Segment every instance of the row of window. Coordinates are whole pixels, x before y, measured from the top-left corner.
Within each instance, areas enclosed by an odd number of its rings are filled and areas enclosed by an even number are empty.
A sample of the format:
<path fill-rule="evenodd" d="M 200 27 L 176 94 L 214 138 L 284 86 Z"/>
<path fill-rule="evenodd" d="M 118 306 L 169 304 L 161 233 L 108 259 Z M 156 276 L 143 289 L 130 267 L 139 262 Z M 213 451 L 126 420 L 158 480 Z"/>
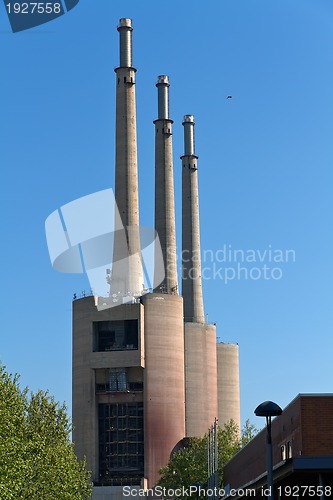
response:
<path fill-rule="evenodd" d="M 108 430 L 110 429 L 105 430 L 101 429 L 99 436 L 99 441 L 103 444 L 107 443 L 120 442 L 124 443 L 127 442 L 143 442 L 143 432 L 142 430 L 127 428 L 121 429 L 117 428 L 117 429 Z"/>
<path fill-rule="evenodd" d="M 119 403 L 117 404 L 100 404 L 98 410 L 99 418 L 103 419 L 107 417 L 111 417 L 134 416 L 139 416 L 143 417 L 143 403 Z"/>
<path fill-rule="evenodd" d="M 124 79 L 124 83 L 135 83 L 133 77 L 126 78 L 128 77 L 124 76 L 123 79 Z M 118 84 L 120 83 L 120 79 L 118 76 L 117 82 L 118 80 Z"/>
<path fill-rule="evenodd" d="M 110 368 L 108 374 L 108 383 L 100 383 L 96 384 L 96 392 L 120 392 L 139 391 L 143 391 L 143 382 L 139 381 L 133 382 L 128 382 L 128 373 L 126 368 Z"/>
<path fill-rule="evenodd" d="M 169 128 L 166 129 L 162 128 L 161 130 L 162 134 L 166 134 L 167 135 L 171 134 L 171 129 Z M 160 132 L 159 131 L 159 129 L 156 129 L 156 133 Z"/>
<path fill-rule="evenodd" d="M 115 392 L 121 389 L 115 389 L 113 385 L 112 387 L 110 384 L 96 384 L 96 391 L 97 393 L 108 392 Z M 132 392 L 141 391 L 143 390 L 143 382 L 128 382 L 126 386 L 126 392 L 127 390 Z"/>
<path fill-rule="evenodd" d="M 143 402 L 138 403 L 125 403 L 103 404 L 98 404 L 99 434 L 99 476 L 103 484 L 123 484 L 125 476 L 138 478 L 143 475 L 144 467 L 144 434 L 143 411 Z"/>
<path fill-rule="evenodd" d="M 141 427 L 141 418 L 139 417 L 131 417 L 129 418 L 123 418 L 118 420 L 112 419 L 111 419 L 106 422 L 105 421 L 104 430 L 106 432 L 119 433 L 123 431 L 124 430 L 133 430 L 140 429 Z"/>
<path fill-rule="evenodd" d="M 143 444 L 138 442 L 132 443 L 127 442 L 123 443 L 121 442 L 117 442 L 105 446 L 101 445 L 100 453 L 105 457 L 109 457 L 110 458 L 115 455 L 124 455 L 128 456 L 133 455 L 143 455 Z"/>
<path fill-rule="evenodd" d="M 289 441 L 287 443 L 281 446 L 281 460 L 286 460 L 292 458 L 292 443 L 293 442 Z"/>
<path fill-rule="evenodd" d="M 126 485 L 135 486 L 141 485 L 143 474 L 138 474 L 126 472 L 119 472 L 116 476 L 107 474 L 103 476 L 101 474 L 98 481 L 94 483 L 97 486 L 105 486 L 103 485 L 112 486 L 122 486 Z"/>

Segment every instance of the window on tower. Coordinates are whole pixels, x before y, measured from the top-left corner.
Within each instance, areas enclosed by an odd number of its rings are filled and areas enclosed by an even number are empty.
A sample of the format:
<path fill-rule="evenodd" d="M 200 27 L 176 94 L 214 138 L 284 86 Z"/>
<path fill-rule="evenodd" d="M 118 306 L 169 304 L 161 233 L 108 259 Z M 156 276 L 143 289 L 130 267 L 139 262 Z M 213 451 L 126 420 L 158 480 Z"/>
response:
<path fill-rule="evenodd" d="M 143 392 L 143 371 L 141 367 L 124 367 L 122 368 L 100 368 L 95 370 L 96 392 L 98 394 L 112 392 Z"/>
<path fill-rule="evenodd" d="M 110 369 L 109 376 L 109 387 L 111 392 L 124 391 L 128 390 L 127 376 L 126 369 L 122 369 L 116 368 L 114 369 Z"/>
<path fill-rule="evenodd" d="M 93 350 L 96 352 L 100 352 L 122 350 L 134 350 L 138 349 L 138 320 L 120 320 L 118 321 L 102 321 L 94 322 L 93 327 Z"/>

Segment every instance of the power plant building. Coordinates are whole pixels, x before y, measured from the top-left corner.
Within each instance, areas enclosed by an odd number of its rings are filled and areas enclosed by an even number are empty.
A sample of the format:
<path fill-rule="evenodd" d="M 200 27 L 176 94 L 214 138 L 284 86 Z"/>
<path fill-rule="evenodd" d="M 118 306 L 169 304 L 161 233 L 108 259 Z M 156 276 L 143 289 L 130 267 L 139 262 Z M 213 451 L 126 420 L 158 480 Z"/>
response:
<path fill-rule="evenodd" d="M 238 358 L 238 344 L 216 343 L 216 326 L 205 322 L 200 259 L 200 233 L 198 183 L 198 159 L 194 146 L 194 119 L 192 115 L 184 115 L 184 154 L 181 158 L 182 180 L 182 289 L 179 294 L 177 271 L 172 122 L 169 115 L 169 79 L 165 74 L 157 77 L 158 110 L 155 124 L 155 227 L 164 264 L 164 276 L 159 280 L 160 270 L 156 264 L 154 284 L 149 294 L 143 287 L 143 266 L 140 247 L 135 81 L 136 71 L 132 63 L 132 21 L 123 17 L 118 26 L 120 41 L 120 65 L 116 70 L 116 143 L 115 198 L 117 206 L 109 296 L 119 300 L 117 307 L 107 307 L 108 298 L 90 296 L 73 300 L 73 440 L 78 458 L 85 457 L 94 483 L 94 498 L 116 498 L 122 486 L 151 488 L 159 482 L 159 469 L 167 464 L 173 452 L 182 447 L 184 437 L 204 435 L 217 417 L 221 425 L 232 418 L 240 424 Z"/>

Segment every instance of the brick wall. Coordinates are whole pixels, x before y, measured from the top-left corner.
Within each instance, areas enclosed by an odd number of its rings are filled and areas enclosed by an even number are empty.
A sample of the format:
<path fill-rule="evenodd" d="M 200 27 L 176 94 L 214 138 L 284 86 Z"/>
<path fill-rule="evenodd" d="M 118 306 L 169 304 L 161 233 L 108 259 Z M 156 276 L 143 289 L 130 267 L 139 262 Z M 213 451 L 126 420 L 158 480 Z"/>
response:
<path fill-rule="evenodd" d="M 312 456 L 333 456 L 333 395 L 329 395 L 298 395 L 284 410 L 282 415 L 272 420 L 273 466 L 282 461 L 281 448 L 284 445 L 286 454 L 289 442 L 291 457 Z M 231 488 L 239 488 L 266 472 L 266 428 L 264 428 L 250 443 L 234 456 L 225 467 L 224 474 L 224 484 L 230 484 Z M 264 425 L 266 419 L 262 418 L 262 422 Z"/>
<path fill-rule="evenodd" d="M 333 396 L 309 396 L 307 397 L 301 397 L 302 430 L 303 456 L 333 456 Z"/>

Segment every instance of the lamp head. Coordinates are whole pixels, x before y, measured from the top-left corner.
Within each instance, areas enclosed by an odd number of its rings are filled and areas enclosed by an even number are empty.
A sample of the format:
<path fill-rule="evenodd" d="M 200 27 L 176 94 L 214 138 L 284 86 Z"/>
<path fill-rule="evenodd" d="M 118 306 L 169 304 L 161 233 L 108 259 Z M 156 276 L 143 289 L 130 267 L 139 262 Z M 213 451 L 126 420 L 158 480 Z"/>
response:
<path fill-rule="evenodd" d="M 281 415 L 283 411 L 277 404 L 271 401 L 266 401 L 262 403 L 255 409 L 255 411 L 254 412 L 256 416 L 266 417 L 270 417 L 277 416 Z"/>

